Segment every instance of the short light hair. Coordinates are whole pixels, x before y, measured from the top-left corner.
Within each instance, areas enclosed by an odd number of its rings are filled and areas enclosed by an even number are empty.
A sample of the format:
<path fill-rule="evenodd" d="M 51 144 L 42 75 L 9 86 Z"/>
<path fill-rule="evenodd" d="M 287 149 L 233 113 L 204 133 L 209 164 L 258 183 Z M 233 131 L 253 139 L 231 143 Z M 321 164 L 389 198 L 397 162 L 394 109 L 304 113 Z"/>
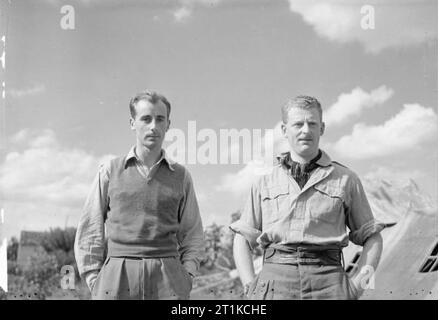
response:
<path fill-rule="evenodd" d="M 290 109 L 295 108 L 306 109 L 306 110 L 315 108 L 318 112 L 319 113 L 321 122 L 322 122 L 322 108 L 320 103 L 316 98 L 309 96 L 303 95 L 299 95 L 293 99 L 289 99 L 281 109 L 282 113 L 282 120 L 285 125 L 288 121 L 288 117 Z"/>
<path fill-rule="evenodd" d="M 167 118 L 170 119 L 171 105 L 170 103 L 165 96 L 154 91 L 145 90 L 145 91 L 138 93 L 133 97 L 131 99 L 129 105 L 130 113 L 132 118 L 135 118 L 136 114 L 136 105 L 139 101 L 144 100 L 149 102 L 153 104 L 155 104 L 160 101 L 166 105 L 167 111 Z"/>

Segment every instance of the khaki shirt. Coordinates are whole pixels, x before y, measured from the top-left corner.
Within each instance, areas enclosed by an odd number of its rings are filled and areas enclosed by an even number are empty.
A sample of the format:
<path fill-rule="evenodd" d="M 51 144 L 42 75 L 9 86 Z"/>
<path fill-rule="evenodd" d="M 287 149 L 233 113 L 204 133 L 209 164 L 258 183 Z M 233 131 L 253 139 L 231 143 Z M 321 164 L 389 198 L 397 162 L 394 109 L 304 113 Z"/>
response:
<path fill-rule="evenodd" d="M 271 173 L 262 176 L 252 185 L 249 196 L 240 219 L 229 226 L 233 231 L 244 236 L 252 249 L 260 244 L 264 249 L 271 244 L 310 244 L 343 247 L 348 245 L 349 240 L 358 245 L 363 245 L 369 236 L 382 230 L 386 225 L 375 220 L 360 180 L 354 172 L 330 159 L 326 153 L 322 151 L 322 156 L 317 162 L 320 166 L 314 170 L 306 185 L 301 189 L 295 181 L 280 164 L 274 167 Z M 346 226 L 350 230 L 348 234 Z"/>

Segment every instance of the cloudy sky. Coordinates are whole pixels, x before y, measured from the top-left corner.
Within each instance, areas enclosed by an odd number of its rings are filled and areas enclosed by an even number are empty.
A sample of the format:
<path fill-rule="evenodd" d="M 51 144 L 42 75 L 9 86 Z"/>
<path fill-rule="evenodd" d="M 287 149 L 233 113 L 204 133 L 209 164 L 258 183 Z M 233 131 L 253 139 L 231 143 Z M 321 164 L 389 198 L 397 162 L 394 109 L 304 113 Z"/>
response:
<path fill-rule="evenodd" d="M 79 1 L 43 0 L 36 1 L 2 0 L 0 10 L 2 34 L 7 34 L 6 70 L 0 74 L 6 81 L 6 99 L 2 100 L 0 160 L 0 205 L 5 211 L 7 236 L 16 235 L 21 229 L 42 230 L 57 226 L 76 226 L 87 193 L 99 164 L 112 156 L 126 154 L 135 139 L 129 128 L 128 101 L 133 94 L 146 88 L 162 91 L 172 103 L 172 127 L 188 132 L 189 121 L 196 121 L 197 131 L 207 129 L 219 136 L 220 129 L 274 130 L 275 149 L 285 148 L 285 142 L 278 132 L 281 106 L 287 98 L 300 94 L 314 95 L 322 102 L 327 129 L 320 143 L 331 157 L 356 171 L 362 177 L 378 174 L 386 178 L 412 177 L 424 191 L 437 201 L 438 195 L 438 22 L 435 16 L 438 6 L 434 0 L 329 1 L 261 0 L 149 0 L 145 1 L 83 0 Z M 255 175 L 263 172 L 270 165 L 265 160 L 253 158 L 249 163 L 229 164 L 186 164 L 192 174 L 205 226 L 211 223 L 228 224 L 231 213 L 243 206 L 248 186 Z M 186 148 L 185 160 L 204 144 L 200 138 L 195 149 Z"/>

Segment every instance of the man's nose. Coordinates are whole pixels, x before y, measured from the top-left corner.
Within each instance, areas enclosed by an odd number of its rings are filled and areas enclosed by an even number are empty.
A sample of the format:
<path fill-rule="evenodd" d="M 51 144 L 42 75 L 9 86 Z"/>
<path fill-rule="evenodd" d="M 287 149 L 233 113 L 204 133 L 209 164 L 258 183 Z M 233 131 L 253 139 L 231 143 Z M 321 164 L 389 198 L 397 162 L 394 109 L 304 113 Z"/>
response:
<path fill-rule="evenodd" d="M 156 129 L 157 125 L 157 123 L 155 119 L 152 119 L 150 123 L 150 128 L 153 129 L 151 130 Z"/>
<path fill-rule="evenodd" d="M 309 128 L 310 128 L 308 123 L 306 122 L 305 121 L 301 128 L 302 132 L 309 132 Z"/>

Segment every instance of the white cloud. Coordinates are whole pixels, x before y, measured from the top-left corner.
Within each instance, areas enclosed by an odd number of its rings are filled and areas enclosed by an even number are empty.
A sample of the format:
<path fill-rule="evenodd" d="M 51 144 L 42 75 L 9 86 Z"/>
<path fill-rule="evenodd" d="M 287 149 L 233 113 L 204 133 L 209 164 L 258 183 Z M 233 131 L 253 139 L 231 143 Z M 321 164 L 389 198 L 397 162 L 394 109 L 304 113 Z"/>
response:
<path fill-rule="evenodd" d="M 35 133 L 28 130 L 22 130 L 9 140 L 13 142 L 25 144 L 25 149 L 21 151 L 13 150 L 7 153 L 0 166 L 0 185 L 4 198 L 8 201 L 12 201 L 36 203 L 49 203 L 64 207 L 81 207 L 88 191 L 92 180 L 97 171 L 98 165 L 110 156 L 98 158 L 78 149 L 70 149 L 61 147 L 54 132 L 50 129 Z"/>
<path fill-rule="evenodd" d="M 432 108 L 427 108 L 417 104 L 405 104 L 403 110 L 383 124 L 375 126 L 371 126 L 361 123 L 354 125 L 352 133 L 341 138 L 335 143 L 331 147 L 337 154 L 347 158 L 358 159 L 376 158 L 399 153 L 405 151 L 409 151 L 426 141 L 436 138 L 438 131 L 438 117 Z"/>
<path fill-rule="evenodd" d="M 190 9 L 186 7 L 182 7 L 178 9 L 173 13 L 175 21 L 178 22 L 182 22 L 188 19 L 192 14 L 192 9 Z"/>
<path fill-rule="evenodd" d="M 181 6 L 173 12 L 174 20 L 179 23 L 187 21 L 192 15 L 193 11 L 196 6 L 212 7 L 217 5 L 223 0 L 180 0 L 178 1 Z"/>
<path fill-rule="evenodd" d="M 118 2 L 120 1 L 112 0 L 78 0 L 74 1 L 58 0 L 46 0 L 44 1 L 54 6 L 71 5 L 74 7 L 76 5 L 81 5 L 87 7 L 101 5 L 110 5 Z M 125 2 L 133 2 L 136 0 L 125 0 Z"/>
<path fill-rule="evenodd" d="M 5 201 L 2 205 L 5 212 L 5 224 L 3 229 L 4 235 L 8 238 L 14 236 L 18 237 L 21 230 L 40 231 L 46 231 L 51 228 L 68 226 L 69 227 L 77 227 L 82 208 L 69 207 L 47 202 L 47 203 L 26 201 Z"/>
<path fill-rule="evenodd" d="M 179 0 L 178 2 L 182 5 L 187 7 L 188 6 L 202 5 L 205 6 L 215 6 L 219 4 L 219 3 L 224 0 Z"/>
<path fill-rule="evenodd" d="M 389 167 L 378 165 L 380 166 L 373 165 L 370 171 L 364 175 L 364 178 L 373 181 L 377 181 L 382 180 L 394 182 L 398 183 L 400 185 L 404 183 L 410 182 L 412 180 L 419 180 L 425 176 L 424 172 L 417 169 L 408 169 L 410 170 L 399 168 Z"/>
<path fill-rule="evenodd" d="M 363 177 L 362 181 L 373 211 L 377 219 L 385 221 L 396 221 L 400 219 L 404 213 L 415 211 L 430 214 L 435 214 L 437 210 L 437 203 L 415 182 L 423 180 L 426 176 L 426 173 L 417 169 L 408 169 L 393 164 L 392 167 L 380 166 L 373 165 L 368 173 Z"/>
<path fill-rule="evenodd" d="M 222 179 L 221 184 L 216 188 L 220 191 L 227 191 L 237 195 L 241 195 L 248 191 L 252 183 L 258 176 L 269 173 L 272 169 L 272 165 L 267 165 L 265 161 L 259 160 L 252 160 L 241 170 L 236 173 L 226 174 Z"/>
<path fill-rule="evenodd" d="M 236 173 L 232 173 L 226 174 L 222 177 L 220 185 L 217 188 L 218 191 L 227 191 L 239 196 L 245 194 L 249 189 L 253 181 L 259 176 L 268 173 L 272 170 L 272 166 L 274 162 L 274 155 L 287 150 L 287 141 L 283 136 L 281 130 L 281 122 L 278 122 L 273 129 L 273 137 L 265 134 L 261 140 L 263 158 L 257 158 L 250 161 L 240 170 Z M 268 154 L 269 152 L 273 152 L 273 154 Z"/>
<path fill-rule="evenodd" d="M 22 129 L 11 137 L 10 140 L 13 144 L 17 144 L 25 142 L 25 141 L 29 134 L 29 130 L 27 129 Z"/>
<path fill-rule="evenodd" d="M 384 85 L 368 93 L 359 87 L 354 88 L 350 93 L 344 93 L 339 96 L 337 102 L 328 108 L 323 117 L 326 124 L 330 127 L 334 125 L 339 125 L 343 124 L 350 119 L 361 114 L 365 108 L 372 108 L 382 104 L 392 97 L 394 91 L 385 87 Z"/>
<path fill-rule="evenodd" d="M 392 0 L 386 0 L 367 2 L 360 0 L 341 1 L 337 0 L 289 0 L 289 6 L 291 11 L 300 15 L 307 24 L 311 25 L 319 36 L 341 43 L 356 41 L 360 42 L 367 52 L 377 53 L 386 48 L 393 47 L 403 47 L 416 45 L 438 37 L 438 21 L 436 17 L 436 3 L 432 1 L 413 1 L 402 4 Z M 360 25 L 367 12 L 361 13 L 361 8 L 365 5 L 370 5 L 374 8 L 375 18 L 375 29 L 364 30 Z"/>
<path fill-rule="evenodd" d="M 29 96 L 39 94 L 45 92 L 46 90 L 45 86 L 43 84 L 39 84 L 32 87 L 23 89 L 17 89 L 11 88 L 13 89 L 6 90 L 6 94 L 14 98 L 20 98 L 25 96 Z"/>
<path fill-rule="evenodd" d="M 74 7 L 79 6 L 87 8 L 96 7 L 112 7 L 125 6 L 131 4 L 137 5 L 139 4 L 143 4 L 147 6 L 153 6 L 162 5 L 170 7 L 176 5 L 190 9 L 196 6 L 201 5 L 206 7 L 209 6 L 215 6 L 223 0 L 173 0 L 169 1 L 153 0 L 155 1 L 147 0 L 126 0 L 122 1 L 118 0 L 73 0 L 69 1 L 65 0 L 43 0 L 40 2 L 44 2 L 48 4 L 59 8 L 64 5 L 70 5 Z M 153 19 L 155 20 L 155 16 Z"/>

